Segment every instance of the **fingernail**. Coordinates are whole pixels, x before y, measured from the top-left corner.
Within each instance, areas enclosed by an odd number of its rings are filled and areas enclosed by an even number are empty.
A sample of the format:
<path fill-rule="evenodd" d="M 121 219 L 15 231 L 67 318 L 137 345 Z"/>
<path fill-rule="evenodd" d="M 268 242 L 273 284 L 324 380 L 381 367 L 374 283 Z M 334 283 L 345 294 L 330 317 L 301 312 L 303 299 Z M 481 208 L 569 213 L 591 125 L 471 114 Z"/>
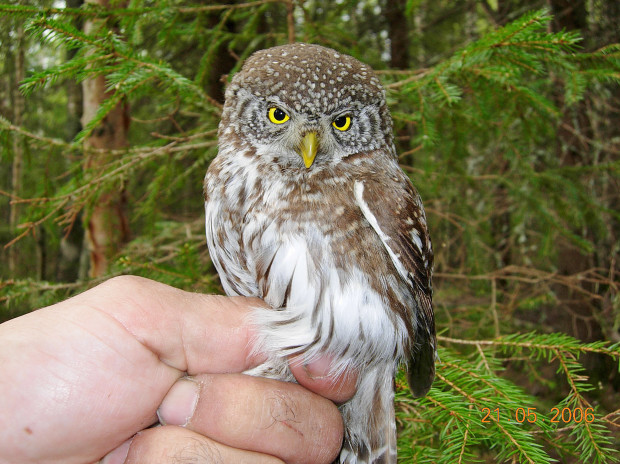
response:
<path fill-rule="evenodd" d="M 200 385 L 194 381 L 188 378 L 184 378 L 177 381 L 170 390 L 164 399 L 157 412 L 160 422 L 165 425 L 171 425 L 186 426 L 193 415 L 199 398 Z"/>
<path fill-rule="evenodd" d="M 329 377 L 329 373 L 331 365 L 331 360 L 328 356 L 324 356 L 309 363 L 305 361 L 302 365 L 304 371 L 309 378 L 313 380 L 320 380 Z"/>
<path fill-rule="evenodd" d="M 106 455 L 98 464 L 123 464 L 126 460 L 131 443 L 133 439 L 129 439 L 122 444 L 111 452 Z"/>

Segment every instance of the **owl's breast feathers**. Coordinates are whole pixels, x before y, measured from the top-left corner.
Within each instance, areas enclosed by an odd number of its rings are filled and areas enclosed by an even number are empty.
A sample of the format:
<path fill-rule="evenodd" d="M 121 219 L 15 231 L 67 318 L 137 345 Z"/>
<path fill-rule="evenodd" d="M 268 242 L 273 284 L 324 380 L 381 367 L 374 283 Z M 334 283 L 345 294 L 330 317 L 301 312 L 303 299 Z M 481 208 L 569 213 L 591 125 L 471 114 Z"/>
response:
<path fill-rule="evenodd" d="M 417 395 L 425 394 L 433 380 L 436 343 L 431 290 L 432 251 L 422 204 L 416 191 L 395 161 L 388 161 L 385 170 L 374 172 L 352 165 L 307 175 L 296 179 L 262 172 L 249 161 L 247 170 L 236 165 L 234 173 L 224 158 L 218 157 L 212 164 L 206 178 L 206 213 L 209 250 L 227 293 L 261 297 L 274 308 L 283 310 L 261 312 L 257 322 L 268 330 L 261 342 L 268 351 L 290 354 L 304 351 L 310 358 L 326 350 L 342 361 L 334 370 L 344 369 L 352 363 L 359 366 L 396 360 L 408 360 L 411 390 Z"/>

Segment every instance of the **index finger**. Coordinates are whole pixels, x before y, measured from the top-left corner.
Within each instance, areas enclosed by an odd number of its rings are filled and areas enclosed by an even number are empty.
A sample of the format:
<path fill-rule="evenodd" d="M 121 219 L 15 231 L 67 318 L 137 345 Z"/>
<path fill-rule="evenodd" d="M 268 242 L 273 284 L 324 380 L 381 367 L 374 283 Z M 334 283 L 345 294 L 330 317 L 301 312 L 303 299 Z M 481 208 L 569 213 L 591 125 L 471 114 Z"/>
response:
<path fill-rule="evenodd" d="M 241 372 L 258 365 L 265 359 L 262 354 L 253 352 L 252 345 L 254 330 L 247 317 L 253 307 L 266 305 L 258 298 L 228 297 L 187 292 L 161 283 L 135 276 L 122 276 L 111 279 L 86 293 L 76 296 L 75 300 L 88 299 L 87 303 L 114 318 L 138 341 L 156 355 L 164 363 L 190 375 L 200 373 L 222 373 Z"/>

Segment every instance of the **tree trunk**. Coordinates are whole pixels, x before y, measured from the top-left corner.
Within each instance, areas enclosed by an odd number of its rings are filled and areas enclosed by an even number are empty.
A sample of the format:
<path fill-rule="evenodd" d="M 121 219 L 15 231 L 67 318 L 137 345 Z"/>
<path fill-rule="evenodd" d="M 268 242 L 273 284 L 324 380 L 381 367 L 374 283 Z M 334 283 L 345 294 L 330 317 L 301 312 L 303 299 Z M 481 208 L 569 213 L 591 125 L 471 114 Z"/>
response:
<path fill-rule="evenodd" d="M 411 63 L 412 68 L 418 68 L 424 66 L 426 59 L 426 50 L 423 41 L 424 29 L 426 17 L 426 12 L 428 8 L 428 1 L 421 1 L 416 7 L 412 20 L 412 26 L 411 31 L 413 38 L 414 49 L 413 54 L 413 60 Z"/>
<path fill-rule="evenodd" d="M 608 224 L 609 238 L 599 238 L 599 234 L 590 224 L 582 230 L 573 230 L 575 234 L 582 235 L 595 245 L 594 250 L 588 254 L 564 239 L 558 244 L 557 270 L 560 275 L 570 275 L 595 269 L 602 269 L 609 281 L 607 285 L 584 282 L 580 279 L 575 279 L 570 286 L 558 285 L 553 289 L 560 303 L 547 317 L 551 325 L 584 341 L 591 341 L 605 339 L 617 342 L 620 337 L 616 321 L 618 316 L 613 309 L 613 295 L 612 282 L 617 279 L 618 272 L 617 251 L 617 221 L 610 215 Z M 617 150 L 606 151 L 591 145 L 590 140 L 612 140 L 620 135 L 617 110 L 609 112 L 609 108 L 617 108 L 612 100 L 618 101 L 620 95 L 615 85 L 602 103 L 600 94 L 587 94 L 584 100 L 571 108 L 564 107 L 560 97 L 557 98 L 563 115 L 558 131 L 557 154 L 563 166 L 593 166 L 597 164 L 617 160 Z M 617 0 L 611 0 L 598 5 L 604 9 L 600 14 L 589 14 L 585 1 L 549 0 L 554 16 L 553 29 L 557 31 L 564 30 L 579 30 L 583 36 L 586 47 L 597 49 L 619 39 L 617 31 L 612 31 L 613 36 L 601 37 L 597 28 L 602 22 L 618 25 L 620 10 L 617 6 Z M 609 358 L 599 355 L 591 355 L 584 358 L 584 363 L 593 376 L 593 381 L 620 389 L 620 377 L 615 367 L 609 365 Z M 592 190 L 592 195 L 612 209 L 618 205 L 620 195 L 612 180 L 611 196 L 606 193 L 607 186 L 603 178 L 589 186 Z M 597 120 L 602 120 L 605 127 L 597 132 Z M 588 297 L 586 293 L 597 294 L 603 298 L 597 299 Z"/>
<path fill-rule="evenodd" d="M 588 164 L 589 145 L 577 134 L 582 134 L 591 137 L 590 130 L 591 126 L 585 103 L 581 102 L 574 108 L 566 108 L 561 95 L 557 95 L 558 105 L 563 115 L 559 125 L 556 150 L 558 158 L 563 166 L 574 166 Z M 575 290 L 564 285 L 557 285 L 554 290 L 561 304 L 558 314 L 549 314 L 549 321 L 554 328 L 585 340 L 591 338 L 592 324 L 585 322 L 591 318 L 592 312 L 587 301 Z M 587 13 L 584 2 L 573 2 L 569 0 L 550 0 L 550 4 L 554 17 L 552 26 L 555 31 L 566 30 L 579 30 L 585 34 L 587 26 Z M 563 275 L 572 275 L 591 268 L 591 257 L 586 255 L 565 239 L 561 239 L 558 245 L 558 255 L 557 268 L 559 273 Z M 573 231 L 579 234 L 583 231 Z"/>
<path fill-rule="evenodd" d="M 56 280 L 62 282 L 74 282 L 81 277 L 85 278 L 88 273 L 87 269 L 80 273 L 81 257 L 84 247 L 84 231 L 80 215 L 66 235 L 61 238 L 58 254 L 56 273 Z M 67 119 L 65 140 L 72 141 L 82 129 L 81 120 L 83 109 L 82 84 L 70 79 L 66 81 L 67 105 Z M 65 5 L 69 8 L 80 8 L 83 4 L 83 0 L 67 0 Z M 69 49 L 66 54 L 66 61 L 71 60 L 77 53 L 77 49 Z M 83 29 L 83 20 L 77 16 L 73 25 L 78 29 Z M 66 168 L 69 169 L 69 161 L 64 159 Z M 86 259 L 86 268 L 88 264 L 88 259 Z"/>
<path fill-rule="evenodd" d="M 407 21 L 406 8 L 407 0 L 388 0 L 386 3 L 385 16 L 389 27 L 388 34 L 390 41 L 390 48 L 391 58 L 390 67 L 397 69 L 407 69 L 409 66 L 409 37 L 408 33 L 409 27 Z"/>
<path fill-rule="evenodd" d="M 592 95 L 592 110 L 596 116 L 592 126 L 594 140 L 606 141 L 594 163 L 617 163 L 619 159 L 620 144 L 616 141 L 620 140 L 620 89 L 616 83 L 605 86 L 605 92 Z M 590 34 L 588 48 L 598 49 L 606 45 L 620 43 L 620 3 L 616 0 L 600 0 L 591 6 L 591 16 L 598 19 L 590 23 Z M 595 254 L 595 264 L 598 268 L 607 270 L 610 282 L 620 282 L 620 227 L 620 222 L 613 214 L 607 217 L 607 235 L 598 242 Z M 620 342 L 620 315 L 617 305 L 614 309 L 614 301 L 617 297 L 617 292 L 610 284 L 601 288 L 603 299 L 598 317 L 607 339 L 613 342 Z M 611 176 L 593 186 L 596 190 L 598 198 L 604 199 L 608 211 L 620 211 L 620 189 Z"/>
<path fill-rule="evenodd" d="M 224 102 L 224 90 L 225 85 L 222 78 L 230 72 L 238 61 L 229 52 L 226 43 L 222 43 L 217 47 L 213 61 L 210 67 L 208 75 L 206 77 L 205 90 L 209 96 L 220 103 Z M 218 26 L 221 20 L 221 16 L 218 12 L 207 15 L 207 21 L 208 27 L 212 29 Z M 227 32 L 231 33 L 235 31 L 236 27 L 234 22 L 229 19 L 223 26 Z M 220 0 L 211 3 L 222 4 L 227 3 L 227 0 Z"/>
<path fill-rule="evenodd" d="M 487 0 L 482 0 L 480 4 L 489 17 L 496 25 L 503 26 L 526 13 L 526 12 L 536 8 L 540 8 L 540 2 L 536 0 L 529 0 L 525 1 L 517 0 L 498 0 L 495 4 L 495 8 L 490 4 L 494 3 Z"/>
<path fill-rule="evenodd" d="M 512 248 L 511 237 L 512 219 L 507 199 L 508 195 L 507 187 L 503 184 L 499 183 L 494 188 L 494 208 L 495 214 L 491 217 L 490 224 L 495 252 L 495 263 L 497 268 L 504 268 L 512 264 Z M 499 0 L 496 5 L 497 10 L 493 10 L 488 3 L 484 0 L 483 5 L 494 22 L 498 25 L 505 25 L 516 17 L 516 11 L 519 7 L 519 3 L 524 3 L 513 0 Z M 498 166 L 497 174 L 504 177 L 510 168 L 509 162 L 505 158 L 503 153 L 497 153 L 497 159 Z M 504 295 L 508 289 L 509 282 L 505 279 L 498 279 L 496 282 L 500 294 L 497 298 L 502 301 Z"/>
<path fill-rule="evenodd" d="M 91 277 L 101 276 L 107 271 L 110 259 L 116 255 L 129 236 L 129 230 L 125 207 L 126 200 L 124 189 L 103 192 L 100 196 L 96 205 L 89 210 L 85 212 L 85 220 L 86 242 L 90 257 L 90 266 L 89 273 Z M 124 148 L 128 145 L 127 136 L 129 125 L 129 117 L 126 105 L 122 102 L 109 112 L 99 127 L 95 129 L 85 142 L 87 157 L 85 165 L 86 169 L 96 169 L 105 166 L 110 160 L 105 150 L 115 150 Z M 94 116 L 100 105 L 107 99 L 112 96 L 114 92 L 106 91 L 106 80 L 103 75 L 83 81 L 83 111 L 82 122 L 85 126 Z M 84 29 L 87 34 L 98 26 L 98 19 L 88 19 L 84 25 Z M 108 7 L 108 0 L 87 0 L 87 2 L 104 8 Z M 98 151 L 89 153 L 89 149 L 95 149 Z"/>
<path fill-rule="evenodd" d="M 13 107 L 13 125 L 20 127 L 23 123 L 23 118 L 25 107 L 25 103 L 24 98 L 19 89 L 19 86 L 24 79 L 25 75 L 25 50 L 24 29 L 21 23 L 17 26 L 16 37 L 15 66 L 15 76 L 12 101 Z M 24 149 L 22 137 L 18 134 L 14 132 L 13 137 L 13 154 L 12 173 L 11 177 L 12 181 L 12 192 L 13 198 L 18 198 L 22 193 L 22 176 Z M 8 265 L 10 275 L 15 275 L 18 267 L 18 257 L 17 246 L 14 245 L 9 248 L 8 257 Z M 11 233 L 14 234 L 19 223 L 19 203 L 12 203 L 10 207 L 9 224 Z"/>

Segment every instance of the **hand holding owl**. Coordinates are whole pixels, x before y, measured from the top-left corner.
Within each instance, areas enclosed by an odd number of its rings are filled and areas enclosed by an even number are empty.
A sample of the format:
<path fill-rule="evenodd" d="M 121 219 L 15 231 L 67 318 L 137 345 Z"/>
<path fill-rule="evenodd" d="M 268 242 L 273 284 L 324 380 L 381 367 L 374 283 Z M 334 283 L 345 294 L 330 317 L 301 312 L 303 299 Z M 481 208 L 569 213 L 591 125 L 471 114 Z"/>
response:
<path fill-rule="evenodd" d="M 143 278 L 124 276 L 106 282 L 71 299 L 15 319 L 0 325 L 0 463 L 39 464 L 55 462 L 90 464 L 116 448 L 105 460 L 105 464 L 129 462 L 172 463 L 217 455 L 226 462 L 328 462 L 338 451 L 342 437 L 342 419 L 333 403 L 297 385 L 246 376 L 237 373 L 261 362 L 262 358 L 250 355 L 249 344 L 252 330 L 247 323 L 247 313 L 260 301 L 202 295 L 183 291 Z M 315 378 L 324 375 L 320 365 L 307 367 Z M 148 428 L 159 418 L 168 426 Z M 329 380 L 316 389 L 325 395 Z M 351 389 L 345 380 L 342 387 Z"/>

